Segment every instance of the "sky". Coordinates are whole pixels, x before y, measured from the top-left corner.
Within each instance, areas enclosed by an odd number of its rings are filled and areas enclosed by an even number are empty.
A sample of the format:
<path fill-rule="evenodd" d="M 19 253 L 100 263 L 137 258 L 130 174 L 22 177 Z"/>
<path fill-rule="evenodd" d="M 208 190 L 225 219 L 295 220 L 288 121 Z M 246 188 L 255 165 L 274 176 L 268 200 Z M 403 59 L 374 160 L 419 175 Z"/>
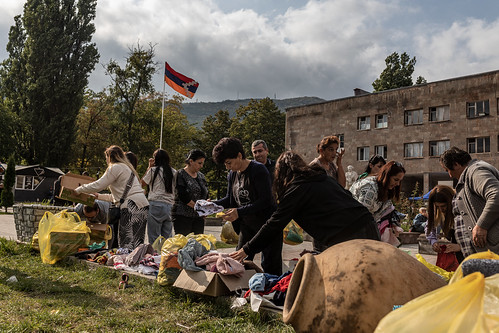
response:
<path fill-rule="evenodd" d="M 314 96 L 329 100 L 352 96 L 354 87 L 372 91 L 372 83 L 385 68 L 385 58 L 393 52 L 406 53 L 417 59 L 413 80 L 420 75 L 430 82 L 495 70 L 499 70 L 499 16 L 499 0 L 450 0 L 446 1 L 424 0 L 253 0 L 249 1 L 237 0 L 98 0 L 95 23 L 96 31 L 93 39 L 100 53 L 100 59 L 89 79 L 89 88 L 97 92 L 110 85 L 111 81 L 102 67 L 113 59 L 123 65 L 130 47 L 139 43 L 143 46 L 154 45 L 158 70 L 153 80 L 157 91 L 163 91 L 164 61 L 168 62 L 173 69 L 199 82 L 199 88 L 193 99 L 185 101 L 214 102 L 232 99 L 275 97 L 279 99 L 307 96 Z M 8 32 L 15 15 L 22 14 L 24 0 L 0 0 L 0 61 L 8 57 L 5 47 L 8 41 Z M 167 86 L 166 91 L 170 96 L 176 92 Z"/>

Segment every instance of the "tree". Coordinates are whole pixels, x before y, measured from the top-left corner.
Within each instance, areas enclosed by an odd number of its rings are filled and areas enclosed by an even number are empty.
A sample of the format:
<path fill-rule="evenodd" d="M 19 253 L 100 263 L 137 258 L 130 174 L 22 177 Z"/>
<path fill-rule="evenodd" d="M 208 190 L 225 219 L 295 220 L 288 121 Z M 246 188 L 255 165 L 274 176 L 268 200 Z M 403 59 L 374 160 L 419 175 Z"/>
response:
<path fill-rule="evenodd" d="M 247 153 L 251 156 L 251 144 L 254 140 L 261 139 L 267 143 L 269 150 L 269 157 L 275 159 L 284 151 L 285 141 L 285 114 L 279 110 L 279 109 L 269 97 L 259 100 L 251 100 L 248 105 L 239 107 L 236 111 L 236 115 L 231 124 L 230 135 L 241 139 Z"/>
<path fill-rule="evenodd" d="M 70 147 L 74 140 L 75 124 L 78 112 L 83 103 L 84 90 L 88 83 L 88 75 L 94 68 L 99 58 L 96 46 L 91 41 L 95 28 L 92 22 L 95 17 L 96 0 L 27 0 L 24 6 L 23 16 L 16 16 L 14 26 L 10 29 L 8 46 L 9 58 L 3 63 L 2 78 L 2 88 L 10 106 L 19 117 L 15 134 L 20 144 L 20 155 L 29 163 L 41 163 L 46 165 L 61 166 L 68 161 Z"/>
<path fill-rule="evenodd" d="M 144 132 L 138 131 L 135 125 L 138 120 L 137 111 L 139 104 L 145 101 L 144 97 L 154 92 L 154 86 L 152 82 L 152 77 L 157 71 L 154 59 L 155 54 L 153 45 L 149 45 L 149 49 L 144 49 L 138 42 L 137 46 L 131 46 L 124 69 L 114 60 L 110 61 L 106 68 L 107 75 L 111 76 L 112 84 L 109 90 L 116 100 L 116 110 L 118 115 L 117 130 L 123 136 L 124 146 L 133 151 L 137 151 L 136 141 L 142 136 Z"/>
<path fill-rule="evenodd" d="M 5 173 L 3 184 L 3 188 L 0 197 L 0 206 L 3 206 L 5 208 L 5 212 L 7 212 L 7 208 L 13 206 L 14 201 L 14 197 L 12 189 L 15 183 L 15 164 L 14 155 L 10 155 L 12 156 L 8 159 L 7 169 Z"/>
<path fill-rule="evenodd" d="M 219 197 L 223 194 L 222 192 L 226 185 L 226 175 L 225 167 L 216 165 L 212 158 L 212 151 L 214 146 L 218 143 L 221 138 L 230 136 L 230 129 L 232 121 L 228 110 L 220 110 L 214 115 L 206 117 L 201 128 L 199 138 L 197 141 L 197 146 L 206 153 L 207 157 L 203 169 L 203 173 L 205 174 L 211 189 L 210 197 Z"/>
<path fill-rule="evenodd" d="M 386 67 L 380 75 L 372 84 L 375 92 L 404 87 L 411 86 L 413 85 L 412 76 L 416 62 L 416 57 L 410 58 L 410 56 L 405 52 L 400 55 L 396 52 L 394 52 L 385 59 Z M 423 83 L 427 82 L 424 78 L 420 76 L 417 84 Z"/>

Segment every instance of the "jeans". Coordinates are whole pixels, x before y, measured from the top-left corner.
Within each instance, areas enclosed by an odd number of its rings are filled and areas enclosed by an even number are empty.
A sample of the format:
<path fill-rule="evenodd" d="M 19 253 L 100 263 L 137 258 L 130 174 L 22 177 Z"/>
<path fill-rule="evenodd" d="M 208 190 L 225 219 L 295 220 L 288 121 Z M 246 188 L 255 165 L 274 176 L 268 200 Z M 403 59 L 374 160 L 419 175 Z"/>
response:
<path fill-rule="evenodd" d="M 172 235 L 172 227 L 171 214 L 172 204 L 164 202 L 158 201 L 149 201 L 149 211 L 147 223 L 148 233 L 148 240 L 151 245 L 159 236 L 163 236 L 165 238 L 170 238 Z"/>

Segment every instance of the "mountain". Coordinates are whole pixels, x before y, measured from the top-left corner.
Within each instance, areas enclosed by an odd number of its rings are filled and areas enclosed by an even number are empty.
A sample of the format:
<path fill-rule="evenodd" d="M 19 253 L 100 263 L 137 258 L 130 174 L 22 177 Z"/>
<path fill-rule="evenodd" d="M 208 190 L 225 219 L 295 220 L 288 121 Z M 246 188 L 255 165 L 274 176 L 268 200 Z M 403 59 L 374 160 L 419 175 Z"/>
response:
<path fill-rule="evenodd" d="M 203 102 L 183 103 L 183 112 L 187 117 L 189 122 L 195 124 L 196 127 L 201 127 L 204 120 L 208 115 L 213 115 L 220 110 L 228 110 L 231 117 L 235 115 L 235 110 L 241 106 L 247 105 L 251 99 L 242 99 L 238 100 L 227 100 L 220 102 Z M 274 102 L 279 109 L 284 112 L 286 108 L 323 102 L 326 100 L 316 97 L 296 97 L 298 98 L 281 99 L 283 100 L 273 99 Z"/>

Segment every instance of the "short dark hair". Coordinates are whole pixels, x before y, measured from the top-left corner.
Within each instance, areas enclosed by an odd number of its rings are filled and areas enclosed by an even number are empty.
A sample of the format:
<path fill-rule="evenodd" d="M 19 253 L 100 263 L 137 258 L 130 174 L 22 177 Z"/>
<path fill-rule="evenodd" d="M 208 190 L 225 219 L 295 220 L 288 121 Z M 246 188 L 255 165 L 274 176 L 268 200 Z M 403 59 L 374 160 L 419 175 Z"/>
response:
<path fill-rule="evenodd" d="M 268 150 L 268 147 L 265 141 L 260 139 L 258 140 L 253 141 L 252 146 L 251 144 L 251 148 L 253 148 L 261 144 L 262 144 L 263 148 L 266 150 Z"/>
<path fill-rule="evenodd" d="M 189 160 L 191 160 L 195 161 L 201 158 L 202 158 L 206 159 L 206 155 L 202 150 L 198 149 L 192 149 L 188 154 L 185 161 L 186 164 L 189 164 Z"/>
<path fill-rule="evenodd" d="M 444 152 L 440 157 L 440 162 L 449 170 L 454 170 L 454 164 L 456 163 L 462 166 L 467 165 L 472 159 L 469 153 L 454 146 Z"/>
<path fill-rule="evenodd" d="M 339 138 L 336 136 L 335 136 L 331 135 L 333 136 L 328 136 L 323 138 L 319 144 L 317 146 L 317 153 L 319 154 L 321 149 L 324 150 L 333 144 L 340 144 Z"/>
<path fill-rule="evenodd" d="M 86 213 L 91 213 L 95 211 L 96 213 L 99 209 L 98 203 L 94 202 L 93 206 L 89 206 L 85 205 L 83 207 L 83 212 Z"/>
<path fill-rule="evenodd" d="M 244 160 L 246 158 L 243 146 L 241 142 L 238 138 L 232 137 L 223 137 L 213 149 L 212 154 L 214 162 L 219 165 L 223 165 L 227 159 L 236 158 L 240 152 Z"/>

